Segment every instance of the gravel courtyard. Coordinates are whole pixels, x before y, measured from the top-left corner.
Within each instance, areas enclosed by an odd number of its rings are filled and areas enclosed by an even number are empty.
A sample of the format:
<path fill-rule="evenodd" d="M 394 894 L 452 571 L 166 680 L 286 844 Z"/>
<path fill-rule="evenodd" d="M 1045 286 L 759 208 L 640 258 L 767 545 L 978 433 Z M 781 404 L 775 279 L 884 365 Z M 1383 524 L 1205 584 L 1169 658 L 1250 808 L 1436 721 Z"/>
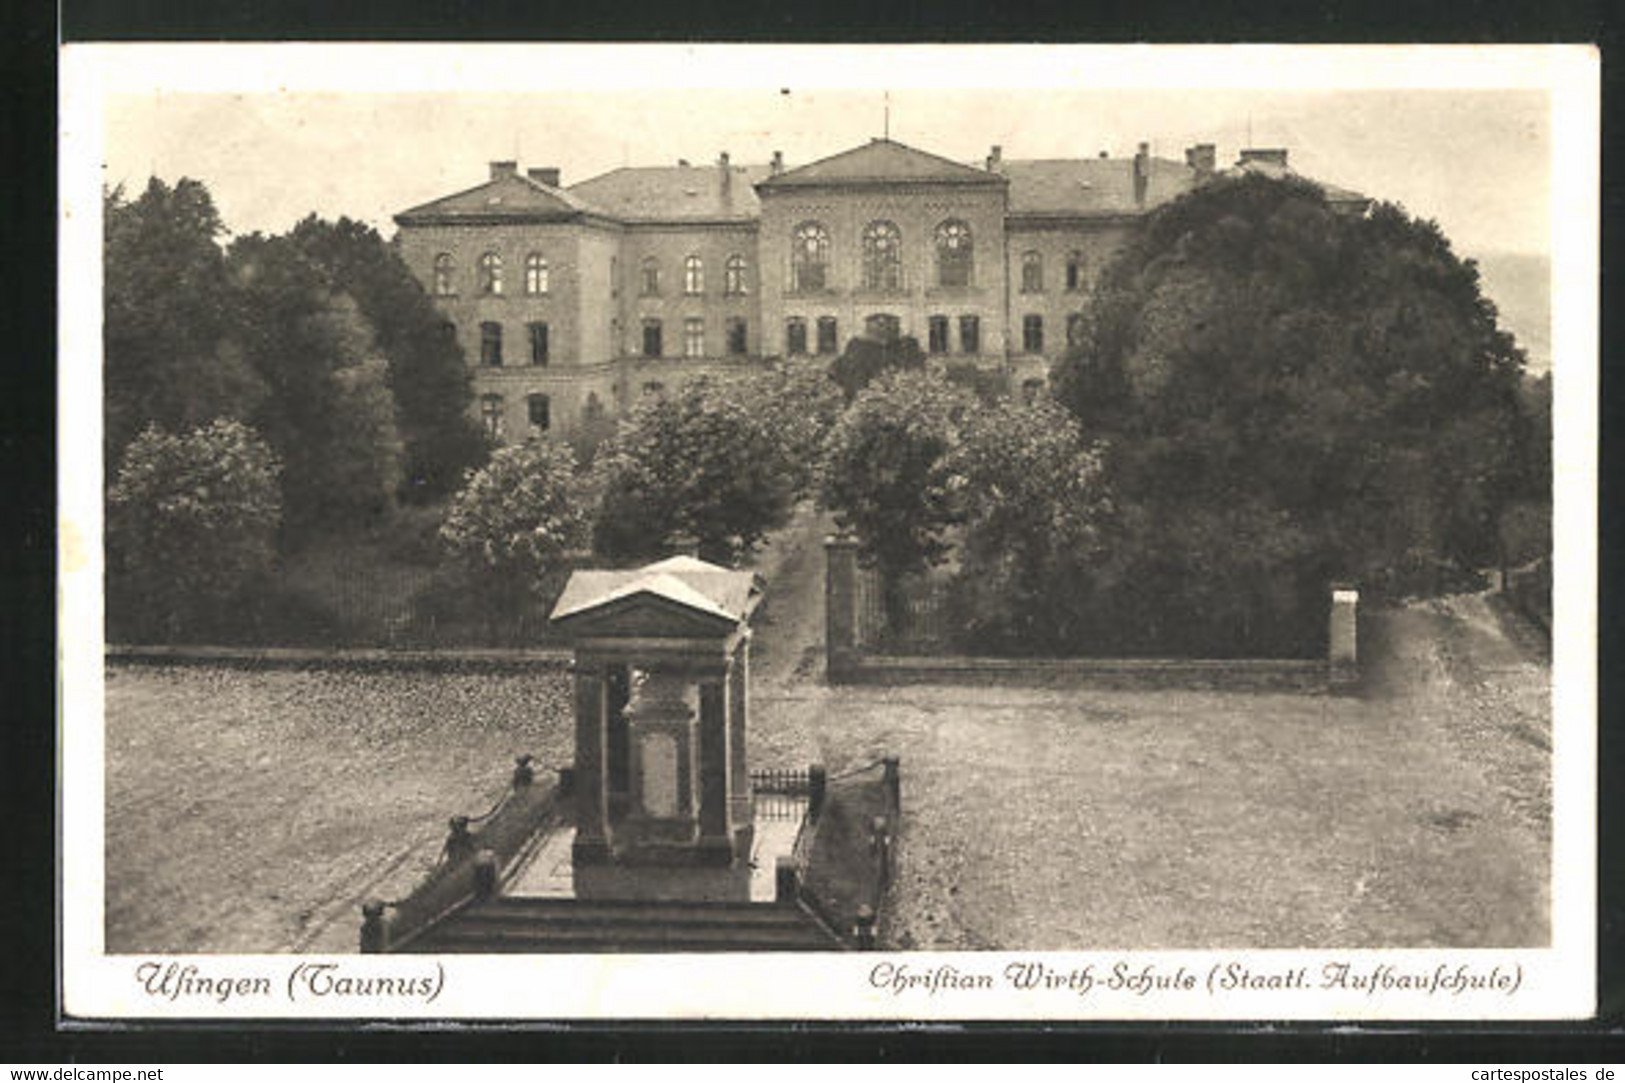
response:
<path fill-rule="evenodd" d="M 805 514 L 778 538 L 760 565 L 772 585 L 753 661 L 752 766 L 797 766 L 819 759 L 835 774 L 886 753 L 901 757 L 905 826 L 887 943 L 898 948 L 1533 946 L 1548 941 L 1550 674 L 1537 643 L 1482 597 L 1453 598 L 1369 616 L 1368 675 L 1361 696 L 954 687 L 828 688 L 821 683 L 821 522 Z M 482 811 L 503 788 L 514 755 L 528 751 L 548 767 L 569 761 L 571 736 L 566 673 L 374 673 L 110 665 L 108 688 L 108 951 L 260 951 L 353 949 L 359 898 L 402 893 L 434 859 L 449 814 Z"/>

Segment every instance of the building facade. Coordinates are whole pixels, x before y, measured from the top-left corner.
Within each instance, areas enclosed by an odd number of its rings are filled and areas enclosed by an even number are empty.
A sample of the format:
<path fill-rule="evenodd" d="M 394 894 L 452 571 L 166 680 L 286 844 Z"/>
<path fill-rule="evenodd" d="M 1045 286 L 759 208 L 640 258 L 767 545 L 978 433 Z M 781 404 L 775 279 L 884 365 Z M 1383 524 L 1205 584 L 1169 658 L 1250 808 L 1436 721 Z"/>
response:
<path fill-rule="evenodd" d="M 735 165 L 725 152 L 713 165 L 622 168 L 565 188 L 556 168 L 521 170 L 513 161 L 493 162 L 485 184 L 397 214 L 399 252 L 445 316 L 444 333 L 457 337 L 474 372 L 475 407 L 489 433 L 505 442 L 542 434 L 572 438 L 625 413 L 639 396 L 660 393 L 698 375 L 782 360 L 788 363 L 828 362 L 857 334 L 914 336 L 933 359 L 1004 370 L 1024 394 L 1041 389 L 1051 365 L 1077 340 L 1095 278 L 1147 212 L 1200 184 L 1217 170 L 1213 145 L 1192 146 L 1180 162 L 1152 156 L 1144 142 L 1132 158 L 1005 159 L 998 146 L 977 166 L 959 163 L 885 139 L 789 170 L 777 153 L 768 165 Z M 1285 150 L 1247 150 L 1234 169 L 1289 173 Z M 1334 205 L 1363 212 L 1364 196 L 1323 185 Z"/>

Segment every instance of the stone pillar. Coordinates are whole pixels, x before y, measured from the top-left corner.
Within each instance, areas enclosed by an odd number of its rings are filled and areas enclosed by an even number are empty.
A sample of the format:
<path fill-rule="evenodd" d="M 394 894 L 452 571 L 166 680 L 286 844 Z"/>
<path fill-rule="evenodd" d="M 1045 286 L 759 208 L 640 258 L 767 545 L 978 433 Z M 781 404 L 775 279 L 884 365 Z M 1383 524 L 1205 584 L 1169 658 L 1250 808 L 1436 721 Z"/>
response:
<path fill-rule="evenodd" d="M 1357 629 L 1358 591 L 1350 588 L 1335 588 L 1332 593 L 1329 627 L 1328 652 L 1331 679 L 1334 684 L 1348 684 L 1358 679 Z"/>
<path fill-rule="evenodd" d="M 699 846 L 709 859 L 726 864 L 732 861 L 732 834 L 729 821 L 728 718 L 727 675 L 709 676 L 699 682 L 699 737 L 698 764 L 700 780 L 699 807 Z"/>
<path fill-rule="evenodd" d="M 747 754 L 747 743 L 749 659 L 749 639 L 747 633 L 736 648 L 728 676 L 728 725 L 729 739 L 728 758 L 731 820 L 734 827 L 740 827 L 752 821 L 751 796 Z"/>
<path fill-rule="evenodd" d="M 573 845 L 573 861 L 584 865 L 608 861 L 609 849 L 606 826 L 605 761 L 605 707 L 604 674 L 602 666 L 585 666 L 578 660 L 573 668 L 576 726 L 574 788 L 575 792 L 576 835 Z"/>
<path fill-rule="evenodd" d="M 826 537 L 826 575 L 825 579 L 826 627 L 826 667 L 829 678 L 837 681 L 848 671 L 857 654 L 857 541 L 848 531 Z"/>

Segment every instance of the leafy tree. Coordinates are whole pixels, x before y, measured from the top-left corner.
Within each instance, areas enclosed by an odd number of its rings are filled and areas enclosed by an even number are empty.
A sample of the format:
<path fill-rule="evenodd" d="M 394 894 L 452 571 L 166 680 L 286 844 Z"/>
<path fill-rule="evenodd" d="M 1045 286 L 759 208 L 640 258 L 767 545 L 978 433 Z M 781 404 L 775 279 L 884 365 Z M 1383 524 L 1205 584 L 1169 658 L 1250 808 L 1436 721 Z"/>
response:
<path fill-rule="evenodd" d="M 105 453 L 110 480 L 128 442 L 151 423 L 172 431 L 189 430 L 220 417 L 248 419 L 266 396 L 264 383 L 229 338 L 236 315 L 235 300 L 219 241 L 225 229 L 204 184 L 184 177 L 172 188 L 154 177 L 137 199 L 127 199 L 122 186 L 104 194 L 104 371 Z"/>
<path fill-rule="evenodd" d="M 1087 345 L 1056 366 L 1055 393 L 1106 446 L 1106 476 L 1120 510 L 1111 563 L 1097 571 L 1096 584 L 1116 597 L 1116 612 L 1177 638 L 1221 644 L 1272 636 L 1332 578 L 1351 577 L 1366 587 L 1396 592 L 1441 586 L 1440 566 L 1478 567 L 1494 559 L 1494 522 L 1518 467 L 1510 442 L 1523 357 L 1480 292 L 1476 269 L 1456 256 L 1437 227 L 1382 204 L 1363 217 L 1341 215 L 1307 182 L 1251 176 L 1219 179 L 1156 211 L 1099 280 Z"/>
<path fill-rule="evenodd" d="M 271 567 L 280 512 L 277 459 L 257 434 L 237 421 L 219 420 L 179 437 L 151 424 L 128 445 L 108 501 L 108 585 L 110 620 L 120 631 L 149 632 L 168 637 L 206 629 L 220 620 L 248 583 Z"/>
<path fill-rule="evenodd" d="M 949 459 L 964 523 L 959 572 L 951 599 L 955 622 L 968 646 L 979 651 L 1068 653 L 1086 641 L 1093 626 L 1087 582 L 1099 559 L 1112 508 L 1104 488 L 1099 451 L 1085 439 L 1081 426 L 1064 408 L 1046 399 L 1027 406 L 1005 400 L 965 415 L 961 439 Z"/>
<path fill-rule="evenodd" d="M 657 554 L 680 534 L 697 539 L 702 558 L 729 563 L 755 546 L 768 531 L 788 520 L 796 481 L 784 467 L 785 445 L 763 411 L 754 407 L 758 399 L 751 386 L 740 382 L 702 379 L 689 382 L 668 398 L 653 398 L 640 404 L 613 440 L 599 450 L 596 464 L 602 495 L 593 548 L 609 559 L 643 559 Z"/>
<path fill-rule="evenodd" d="M 547 594 L 568 553 L 585 545 L 589 532 L 588 506 L 579 492 L 574 459 L 568 447 L 541 439 L 497 450 L 485 467 L 471 474 L 462 490 L 451 501 L 439 534 L 449 558 L 464 571 L 494 613 L 512 614 Z"/>
<path fill-rule="evenodd" d="M 814 487 L 826 437 L 845 407 L 844 394 L 821 365 L 790 364 L 722 381 L 746 408 L 756 415 L 777 444 L 778 468 L 788 477 L 793 500 L 809 495 Z"/>
<path fill-rule="evenodd" d="M 843 352 L 831 365 L 829 374 L 850 401 L 866 386 L 883 374 L 895 371 L 916 371 L 924 369 L 926 357 L 917 340 L 908 336 L 865 336 L 851 338 Z"/>
<path fill-rule="evenodd" d="M 888 617 L 897 628 L 903 603 L 902 580 L 942 561 L 951 548 L 945 532 L 958 519 L 951 462 L 962 421 L 977 408 L 974 398 L 935 375 L 901 372 L 884 375 L 859 393 L 828 437 L 822 483 L 823 502 L 836 511 L 839 524 L 856 532 L 860 560 L 882 571 Z"/>
<path fill-rule="evenodd" d="M 324 272 L 331 287 L 349 295 L 372 330 L 374 351 L 386 362 L 386 383 L 394 398 L 405 453 L 402 498 L 413 503 L 434 499 L 455 489 L 467 470 L 484 464 L 489 450 L 468 410 L 471 399 L 470 379 L 463 354 L 454 336 L 444 334 L 441 316 L 395 249 L 371 227 L 343 216 L 332 223 L 311 215 L 297 224 L 288 236 L 298 251 Z"/>
<path fill-rule="evenodd" d="M 227 257 L 243 304 L 235 332 L 245 357 L 260 374 L 270 391 L 253 418 L 286 465 L 285 492 L 288 531 L 295 546 L 315 532 L 360 523 L 390 508 L 400 477 L 401 442 L 396 427 L 394 397 L 388 390 L 372 326 L 349 293 L 333 289 L 331 276 L 285 237 L 266 238 L 255 233 L 233 243 Z"/>

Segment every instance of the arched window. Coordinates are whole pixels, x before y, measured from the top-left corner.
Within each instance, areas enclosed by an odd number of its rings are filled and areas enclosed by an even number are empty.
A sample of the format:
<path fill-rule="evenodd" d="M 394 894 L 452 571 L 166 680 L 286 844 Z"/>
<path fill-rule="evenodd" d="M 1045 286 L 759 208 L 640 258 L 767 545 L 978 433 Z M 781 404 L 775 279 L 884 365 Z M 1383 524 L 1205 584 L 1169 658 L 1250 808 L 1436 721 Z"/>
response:
<path fill-rule="evenodd" d="M 732 296 L 740 296 L 747 293 L 746 282 L 746 276 L 747 264 L 744 256 L 737 254 L 728 257 L 725 266 L 725 294 Z"/>
<path fill-rule="evenodd" d="M 660 292 L 660 279 L 659 264 L 655 257 L 649 256 L 644 259 L 641 264 L 641 286 L 640 291 L 643 296 L 657 296 Z"/>
<path fill-rule="evenodd" d="M 480 256 L 478 264 L 479 284 L 479 292 L 484 295 L 501 295 L 503 291 L 501 256 L 495 252 L 486 252 Z"/>
<path fill-rule="evenodd" d="M 1021 290 L 1026 293 L 1037 293 L 1043 291 L 1043 266 L 1041 254 L 1035 251 L 1027 251 L 1022 258 L 1022 267 Z"/>
<path fill-rule="evenodd" d="M 454 280 L 455 268 L 455 261 L 449 253 L 441 253 L 435 256 L 433 267 L 433 292 L 439 296 L 452 296 L 455 292 Z"/>
<path fill-rule="evenodd" d="M 897 226 L 889 221 L 875 221 L 866 226 L 862 234 L 864 287 L 873 290 L 896 290 L 901 288 L 901 237 Z"/>
<path fill-rule="evenodd" d="M 526 257 L 525 270 L 525 292 L 530 295 L 548 294 L 549 290 L 549 271 L 547 261 L 538 253 L 531 253 Z"/>
<path fill-rule="evenodd" d="M 935 239 L 938 285 L 945 287 L 966 287 L 971 284 L 974 258 L 973 243 L 970 227 L 961 220 L 947 220 L 936 226 Z"/>
<path fill-rule="evenodd" d="M 1067 291 L 1072 292 L 1080 291 L 1084 288 L 1085 274 L 1085 260 L 1083 255 L 1080 251 L 1074 250 L 1068 253 L 1066 267 L 1066 279 L 1065 286 Z"/>
<path fill-rule="evenodd" d="M 797 292 L 821 291 L 827 288 L 827 276 L 826 271 L 829 255 L 829 235 L 824 226 L 817 222 L 806 222 L 796 227 L 792 239 L 791 268 L 791 290 Z"/>
<path fill-rule="evenodd" d="M 688 295 L 698 295 L 703 293 L 704 287 L 703 263 L 699 255 L 689 255 L 684 262 L 684 293 Z"/>

